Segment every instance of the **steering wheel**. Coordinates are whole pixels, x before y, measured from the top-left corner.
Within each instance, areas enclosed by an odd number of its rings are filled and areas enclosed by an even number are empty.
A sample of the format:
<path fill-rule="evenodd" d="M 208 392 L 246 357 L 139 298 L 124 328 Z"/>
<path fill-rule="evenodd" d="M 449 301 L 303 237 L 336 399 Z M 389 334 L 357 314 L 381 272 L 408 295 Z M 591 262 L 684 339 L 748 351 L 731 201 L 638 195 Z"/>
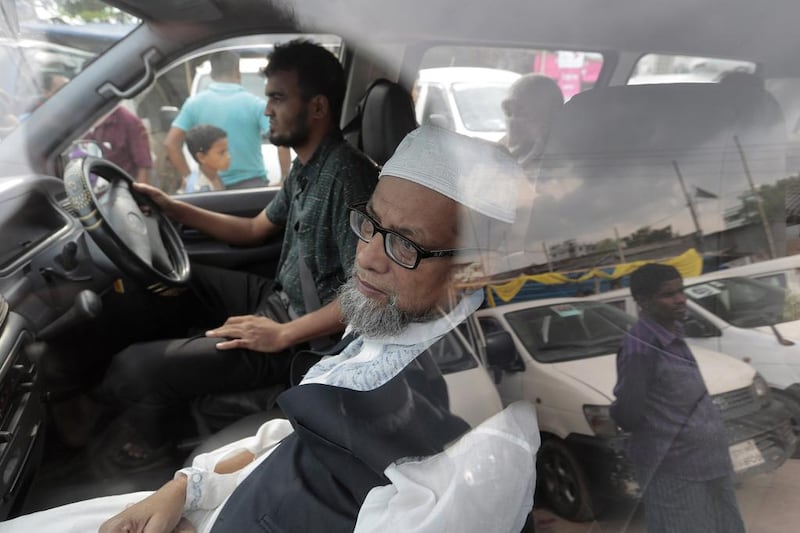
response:
<path fill-rule="evenodd" d="M 181 286 L 186 284 L 190 277 L 190 264 L 187 252 L 176 228 L 165 214 L 148 196 L 135 192 L 132 187 L 133 179 L 123 170 L 107 160 L 88 156 L 70 160 L 65 167 L 64 180 L 67 196 L 80 221 L 95 243 L 121 271 L 149 289 L 158 292 L 168 286 Z M 108 187 L 100 191 L 97 185 L 100 177 L 108 182 Z M 140 206 L 145 206 L 144 212 Z"/>

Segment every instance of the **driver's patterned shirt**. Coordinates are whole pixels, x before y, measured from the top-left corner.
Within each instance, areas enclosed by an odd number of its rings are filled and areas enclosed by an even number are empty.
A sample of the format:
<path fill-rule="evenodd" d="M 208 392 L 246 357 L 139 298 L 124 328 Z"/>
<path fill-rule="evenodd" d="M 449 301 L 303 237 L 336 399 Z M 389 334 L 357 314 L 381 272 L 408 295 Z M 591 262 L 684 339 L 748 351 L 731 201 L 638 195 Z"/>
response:
<path fill-rule="evenodd" d="M 306 313 L 298 261 L 302 255 L 310 270 L 320 302 L 323 306 L 333 300 L 337 289 L 347 278 L 354 262 L 357 238 L 350 228 L 348 206 L 368 201 L 377 183 L 378 169 L 372 161 L 348 143 L 338 131 L 325 138 L 305 166 L 296 158 L 282 188 L 266 208 L 266 215 L 272 223 L 285 228 L 282 251 L 276 280 L 288 297 L 292 308 L 299 316 Z"/>

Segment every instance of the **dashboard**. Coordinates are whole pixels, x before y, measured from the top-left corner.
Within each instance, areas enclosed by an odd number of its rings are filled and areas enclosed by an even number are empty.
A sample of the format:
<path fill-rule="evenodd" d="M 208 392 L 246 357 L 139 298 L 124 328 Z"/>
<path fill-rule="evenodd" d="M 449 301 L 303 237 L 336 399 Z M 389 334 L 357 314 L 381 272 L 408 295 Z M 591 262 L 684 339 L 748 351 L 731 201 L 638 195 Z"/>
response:
<path fill-rule="evenodd" d="M 88 289 L 99 293 L 107 289 L 114 279 L 116 268 L 88 237 L 81 223 L 72 215 L 62 180 L 51 177 L 34 175 L 25 177 L 5 178 L 0 180 L 0 241 L 0 294 L 8 303 L 11 311 L 24 317 L 36 332 L 40 332 L 70 309 L 81 291 Z"/>

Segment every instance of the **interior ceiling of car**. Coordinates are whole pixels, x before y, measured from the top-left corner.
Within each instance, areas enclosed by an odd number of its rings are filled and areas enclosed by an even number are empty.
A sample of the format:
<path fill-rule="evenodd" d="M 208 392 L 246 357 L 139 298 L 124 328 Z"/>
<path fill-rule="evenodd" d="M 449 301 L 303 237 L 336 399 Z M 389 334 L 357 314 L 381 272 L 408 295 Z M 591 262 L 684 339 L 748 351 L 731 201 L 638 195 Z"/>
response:
<path fill-rule="evenodd" d="M 461 40 L 528 44 L 536 42 L 599 50 L 643 50 L 740 58 L 761 61 L 800 46 L 800 32 L 796 32 L 796 22 L 800 17 L 800 3 L 793 0 L 674 0 L 667 2 L 655 0 L 495 0 L 490 7 L 496 17 L 486 18 L 487 2 L 464 2 L 460 0 L 410 0 L 403 2 L 388 0 L 350 0 L 346 1 L 308 0 L 294 2 L 279 0 L 113 0 L 108 2 L 157 25 L 177 22 L 214 23 L 224 27 L 297 31 L 323 31 L 358 40 L 387 39 Z"/>

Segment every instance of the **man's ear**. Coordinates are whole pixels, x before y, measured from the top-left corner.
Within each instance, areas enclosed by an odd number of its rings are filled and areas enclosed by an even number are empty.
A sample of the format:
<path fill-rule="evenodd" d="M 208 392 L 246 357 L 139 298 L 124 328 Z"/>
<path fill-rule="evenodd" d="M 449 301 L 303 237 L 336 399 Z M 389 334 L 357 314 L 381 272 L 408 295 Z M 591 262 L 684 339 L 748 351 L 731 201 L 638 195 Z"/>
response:
<path fill-rule="evenodd" d="M 327 97 L 323 95 L 316 95 L 310 99 L 310 112 L 312 117 L 317 120 L 325 118 L 329 114 L 330 110 L 329 102 Z"/>

